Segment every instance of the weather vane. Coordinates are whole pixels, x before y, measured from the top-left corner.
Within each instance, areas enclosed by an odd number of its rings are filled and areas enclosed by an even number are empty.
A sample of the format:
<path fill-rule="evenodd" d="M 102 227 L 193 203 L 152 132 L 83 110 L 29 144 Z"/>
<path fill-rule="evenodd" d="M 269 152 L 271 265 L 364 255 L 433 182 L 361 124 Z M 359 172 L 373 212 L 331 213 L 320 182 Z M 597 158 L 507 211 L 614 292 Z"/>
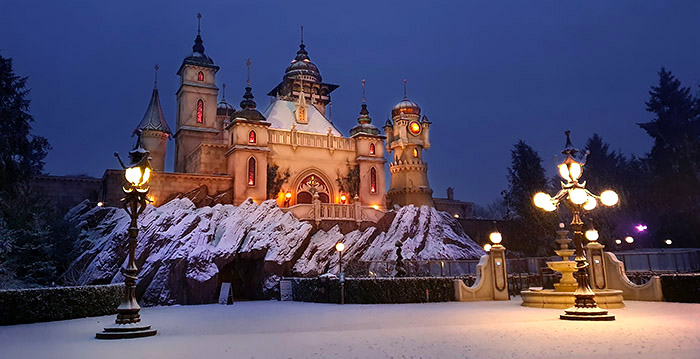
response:
<path fill-rule="evenodd" d="M 366 102 L 365 97 L 366 99 L 365 90 L 365 79 L 362 79 L 362 95 L 363 93 L 362 99 L 362 103 L 365 103 Z"/>
<path fill-rule="evenodd" d="M 201 33 L 201 26 L 200 28 L 202 15 L 201 13 L 197 13 L 198 23 L 198 35 L 202 34 Z"/>
<path fill-rule="evenodd" d="M 157 64 L 156 63 L 154 67 L 155 71 L 154 88 L 158 87 L 157 86 L 158 75 L 159 65 Z"/>
<path fill-rule="evenodd" d="M 246 61 L 247 69 L 247 86 L 250 86 L 251 82 L 250 81 L 250 74 L 251 60 L 249 57 Z"/>
<path fill-rule="evenodd" d="M 407 98 L 407 89 L 406 91 L 407 84 L 406 86 L 407 81 L 405 78 L 403 81 L 403 88 L 404 94 L 404 98 Z"/>
<path fill-rule="evenodd" d="M 305 43 L 304 42 L 303 35 L 303 25 L 301 25 L 301 32 L 300 30 L 301 37 L 300 35 L 301 39 L 301 44 Z"/>

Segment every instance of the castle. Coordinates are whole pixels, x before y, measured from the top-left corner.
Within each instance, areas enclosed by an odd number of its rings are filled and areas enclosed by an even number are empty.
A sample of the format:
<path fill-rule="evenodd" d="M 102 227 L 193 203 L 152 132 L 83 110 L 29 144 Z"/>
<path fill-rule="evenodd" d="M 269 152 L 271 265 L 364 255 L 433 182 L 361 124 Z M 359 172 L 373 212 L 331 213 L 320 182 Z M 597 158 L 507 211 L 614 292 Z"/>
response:
<path fill-rule="evenodd" d="M 317 203 L 332 205 L 355 205 L 355 210 L 338 207 L 326 207 L 329 217 L 362 219 L 360 213 L 368 208 L 381 212 L 396 205 L 434 205 L 427 175 L 427 165 L 423 160 L 423 151 L 430 147 L 429 136 L 430 122 L 417 104 L 405 97 L 396 104 L 383 128 L 385 135 L 374 125 L 363 95 L 357 122 L 346 137 L 326 116 L 332 93 L 339 86 L 324 81 L 318 68 L 311 60 L 302 38 L 296 55 L 284 72 L 281 82 L 266 94 L 271 97 L 270 105 L 262 112 L 258 110 L 249 78 L 238 108 L 219 97 L 216 75 L 220 68 L 206 52 L 199 28 L 190 55 L 185 57 L 176 74 L 181 78 L 177 93 L 177 115 L 173 132 L 163 116 L 156 82 L 144 117 L 134 131 L 140 134 L 140 144 L 151 153 L 154 175 L 150 194 L 155 205 L 160 205 L 177 196 L 194 191 L 190 196 L 201 199 L 201 204 L 231 203 L 237 205 L 249 198 L 258 203 L 275 198 L 279 206 L 285 208 Z M 97 200 L 114 205 L 121 196 L 121 179 L 119 171 L 109 169 L 103 178 Z M 175 149 L 174 172 L 164 172 L 166 148 L 170 139 L 174 139 Z M 389 152 L 391 180 L 387 191 L 385 180 L 385 152 Z M 381 218 L 379 214 L 368 214 L 365 219 Z M 304 217 L 302 210 L 293 213 Z"/>

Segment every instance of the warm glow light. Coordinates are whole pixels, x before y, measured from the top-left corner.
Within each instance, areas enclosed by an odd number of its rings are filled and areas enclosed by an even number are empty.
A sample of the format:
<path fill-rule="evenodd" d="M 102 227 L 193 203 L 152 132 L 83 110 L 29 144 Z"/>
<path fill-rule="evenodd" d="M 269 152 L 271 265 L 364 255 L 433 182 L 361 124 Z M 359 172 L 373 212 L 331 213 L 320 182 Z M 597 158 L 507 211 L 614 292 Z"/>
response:
<path fill-rule="evenodd" d="M 600 196 L 601 202 L 606 206 L 612 206 L 618 203 L 619 199 L 618 195 L 613 191 L 611 190 L 607 190 L 603 192 L 602 192 Z"/>
<path fill-rule="evenodd" d="M 579 163 L 575 162 L 572 162 L 569 166 L 569 173 L 572 179 L 572 180 L 576 180 L 581 177 L 582 171 L 582 167 Z"/>
<path fill-rule="evenodd" d="M 551 205 L 551 198 L 548 194 L 541 192 L 540 192 L 536 194 L 535 195 L 533 199 L 535 205 L 540 208 L 545 209 Z"/>
<path fill-rule="evenodd" d="M 670 245 L 672 244 L 672 240 L 670 239 L 666 239 L 665 242 L 666 245 Z"/>
<path fill-rule="evenodd" d="M 490 232 L 489 238 L 493 244 L 500 244 L 502 240 L 502 236 L 500 232 L 496 231 L 491 233 Z"/>
<path fill-rule="evenodd" d="M 345 202 L 347 199 L 346 194 L 345 196 L 344 194 L 340 196 L 340 199 L 342 203 L 346 203 Z"/>
<path fill-rule="evenodd" d="M 559 170 L 559 173 L 561 177 L 565 180 L 570 181 L 569 173 L 568 168 L 566 164 L 562 164 L 558 166 Z"/>
<path fill-rule="evenodd" d="M 618 246 L 619 245 L 622 243 L 622 240 L 620 239 L 616 239 L 615 242 Z"/>
<path fill-rule="evenodd" d="M 335 245 L 335 249 L 340 252 L 342 252 L 345 248 L 345 247 L 344 243 L 340 242 L 339 242 Z"/>
<path fill-rule="evenodd" d="M 416 135 L 420 133 L 420 126 L 417 122 L 413 122 L 409 125 L 409 129 L 412 134 Z"/>
<path fill-rule="evenodd" d="M 99 207 L 105 206 L 104 205 L 104 203 L 100 201 L 99 203 L 98 201 L 96 205 Z"/>
<path fill-rule="evenodd" d="M 625 243 L 626 241 L 629 245 L 630 244 L 634 242 L 634 238 L 630 236 L 626 236 L 628 237 L 625 237 Z"/>
<path fill-rule="evenodd" d="M 490 252 L 490 250 L 492 246 L 492 245 L 488 243 L 484 245 L 483 248 L 486 252 Z"/>
<path fill-rule="evenodd" d="M 576 188 L 569 191 L 569 199 L 575 204 L 580 205 L 586 202 L 588 197 L 588 196 L 585 190 L 581 188 Z"/>
<path fill-rule="evenodd" d="M 291 192 L 286 192 L 285 197 L 287 199 L 291 199 L 292 195 Z"/>
<path fill-rule="evenodd" d="M 459 218 L 460 217 L 459 214 L 454 214 L 453 217 L 455 218 Z"/>
<path fill-rule="evenodd" d="M 648 227 L 646 225 L 640 224 L 636 226 L 635 225 L 635 229 L 639 232 L 643 232 L 646 231 Z"/>
<path fill-rule="evenodd" d="M 594 209 L 596 207 L 597 203 L 596 199 L 594 197 L 590 197 L 590 195 L 587 200 L 584 204 L 583 207 L 584 209 L 589 211 Z"/>
<path fill-rule="evenodd" d="M 147 196 L 147 198 L 148 202 L 153 203 L 155 203 L 155 197 L 151 195 Z"/>
<path fill-rule="evenodd" d="M 585 232 L 585 236 L 589 241 L 594 242 L 598 240 L 599 236 L 599 235 L 598 231 L 594 229 L 590 229 Z"/>
<path fill-rule="evenodd" d="M 126 169 L 125 174 L 126 179 L 131 185 L 136 187 L 140 187 L 144 185 L 149 181 L 150 177 L 150 169 L 147 167 L 143 168 L 143 173 L 141 167 L 132 167 Z"/>
<path fill-rule="evenodd" d="M 371 205 L 372 208 L 376 210 L 379 210 L 380 206 L 379 208 L 379 205 L 373 204 L 375 205 Z"/>

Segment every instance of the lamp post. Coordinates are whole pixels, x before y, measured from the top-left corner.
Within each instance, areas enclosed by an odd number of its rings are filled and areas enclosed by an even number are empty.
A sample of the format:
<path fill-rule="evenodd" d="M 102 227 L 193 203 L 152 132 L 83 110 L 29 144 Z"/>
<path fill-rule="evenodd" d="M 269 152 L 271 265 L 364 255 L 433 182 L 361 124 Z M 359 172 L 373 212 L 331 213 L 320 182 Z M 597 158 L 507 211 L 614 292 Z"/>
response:
<path fill-rule="evenodd" d="M 335 246 L 336 251 L 339 253 L 339 280 L 341 288 L 341 304 L 344 304 L 344 284 L 345 280 L 344 275 L 342 271 L 342 254 L 345 248 L 345 246 L 343 242 L 337 242 Z"/>
<path fill-rule="evenodd" d="M 141 147 L 140 132 L 135 148 L 129 152 L 129 167 L 125 166 L 118 154 L 114 153 L 121 165 L 125 170 L 125 178 L 127 183 L 123 190 L 125 196 L 122 200 L 125 209 L 131 220 L 128 232 L 129 241 L 128 248 L 128 265 L 120 270 L 125 277 L 125 295 L 117 310 L 118 314 L 114 324 L 104 328 L 103 332 L 96 333 L 97 339 L 119 339 L 152 336 L 157 334 L 157 330 L 146 324 L 142 323 L 139 312 L 140 308 L 135 296 L 136 283 L 138 270 L 135 261 L 135 250 L 138 233 L 137 217 L 145 210 L 147 203 L 148 185 L 151 175 L 151 170 L 149 152 Z"/>
<path fill-rule="evenodd" d="M 287 191 L 284 196 L 284 203 L 285 207 L 289 207 L 290 202 L 292 197 L 292 193 L 288 191 Z"/>
<path fill-rule="evenodd" d="M 548 212 L 556 210 L 562 201 L 572 213 L 571 227 L 574 233 L 574 239 L 576 251 L 576 263 L 578 287 L 574 292 L 575 300 L 575 306 L 567 309 L 560 315 L 560 319 L 569 320 L 614 320 L 615 316 L 608 314 L 607 310 L 599 308 L 594 298 L 595 294 L 591 288 L 587 269 L 589 265 L 584 254 L 583 242 L 584 238 L 583 227 L 584 223 L 581 218 L 582 212 L 594 210 L 599 200 L 604 206 L 613 206 L 618 203 L 618 195 L 610 190 L 603 191 L 599 196 L 592 193 L 585 188 L 586 183 L 577 181 L 581 176 L 587 155 L 580 159 L 576 158 L 579 150 L 574 148 L 570 140 L 570 131 L 565 132 L 567 138 L 565 147 L 562 152 L 567 158 L 558 166 L 560 176 L 565 180 L 561 182 L 561 190 L 553 197 L 541 192 L 536 194 L 533 199 L 536 206 Z M 597 232 L 589 234 L 597 240 Z"/>

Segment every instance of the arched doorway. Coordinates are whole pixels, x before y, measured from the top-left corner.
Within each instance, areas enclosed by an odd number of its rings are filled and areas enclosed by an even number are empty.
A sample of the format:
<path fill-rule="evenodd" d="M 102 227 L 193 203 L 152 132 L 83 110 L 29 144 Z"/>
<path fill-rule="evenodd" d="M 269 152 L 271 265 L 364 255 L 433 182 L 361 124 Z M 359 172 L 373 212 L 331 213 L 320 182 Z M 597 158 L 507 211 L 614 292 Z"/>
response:
<path fill-rule="evenodd" d="M 318 175 L 310 174 L 302 179 L 297 188 L 297 204 L 309 204 L 313 202 L 313 197 L 314 193 L 318 193 L 320 202 L 323 203 L 330 203 L 330 191 L 328 186 L 323 179 L 321 179 Z"/>

